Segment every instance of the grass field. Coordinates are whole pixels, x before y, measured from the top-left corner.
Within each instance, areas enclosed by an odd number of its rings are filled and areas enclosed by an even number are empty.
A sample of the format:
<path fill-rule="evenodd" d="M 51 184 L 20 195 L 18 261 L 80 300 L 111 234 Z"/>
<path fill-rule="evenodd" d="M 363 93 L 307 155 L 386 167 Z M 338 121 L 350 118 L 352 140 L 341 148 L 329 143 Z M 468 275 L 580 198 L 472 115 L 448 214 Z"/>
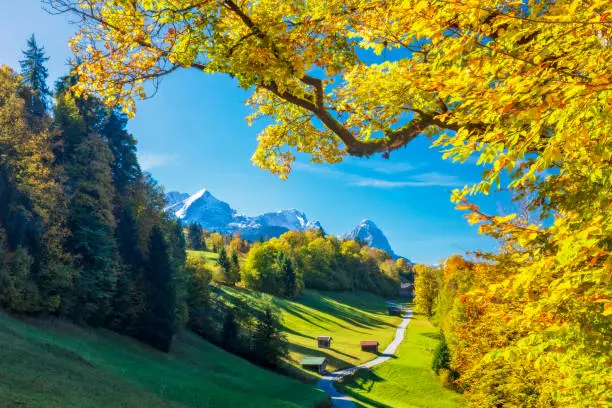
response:
<path fill-rule="evenodd" d="M 441 386 L 439 379 L 431 369 L 431 364 L 434 350 L 438 343 L 439 331 L 420 315 L 415 314 L 407 329 L 405 339 L 396 354 L 397 359 L 393 359 L 369 371 L 360 371 L 354 376 L 346 378 L 338 388 L 344 393 L 352 397 L 360 407 L 369 408 L 410 408 L 414 407 L 425 408 L 450 408 L 462 406 L 465 401 L 463 396 Z"/>
<path fill-rule="evenodd" d="M 316 403 L 328 400 L 323 392 L 309 385 L 257 367 L 202 340 L 190 333 L 183 333 L 173 344 L 171 353 L 163 354 L 128 338 L 103 330 L 91 330 L 56 321 L 36 321 L 24 323 L 0 312 L 0 407 L 64 408 L 68 407 L 91 408 L 123 407 L 128 408 L 172 408 L 187 407 L 210 408 L 271 407 L 313 407 Z"/>
<path fill-rule="evenodd" d="M 216 261 L 218 260 L 218 254 L 213 252 L 201 251 L 187 250 L 187 256 L 189 257 L 193 257 L 197 259 L 203 259 L 213 264 L 214 265 L 216 265 Z"/>
<path fill-rule="evenodd" d="M 238 299 L 254 308 L 260 308 L 270 302 L 280 311 L 283 327 L 290 343 L 290 361 L 292 374 L 315 381 L 318 377 L 317 373 L 305 372 L 298 365 L 303 355 L 325 356 L 329 359 L 328 370 L 332 371 L 361 363 L 376 358 L 374 354 L 361 351 L 359 343 L 362 340 L 379 340 L 381 352 L 394 337 L 396 328 L 400 321 L 399 317 L 387 315 L 384 299 L 364 292 L 348 293 L 305 291 L 298 299 L 293 301 L 243 289 L 227 287 L 218 287 L 217 291 L 230 303 Z M 333 337 L 332 348 L 328 350 L 317 348 L 316 337 L 322 335 L 329 335 Z"/>

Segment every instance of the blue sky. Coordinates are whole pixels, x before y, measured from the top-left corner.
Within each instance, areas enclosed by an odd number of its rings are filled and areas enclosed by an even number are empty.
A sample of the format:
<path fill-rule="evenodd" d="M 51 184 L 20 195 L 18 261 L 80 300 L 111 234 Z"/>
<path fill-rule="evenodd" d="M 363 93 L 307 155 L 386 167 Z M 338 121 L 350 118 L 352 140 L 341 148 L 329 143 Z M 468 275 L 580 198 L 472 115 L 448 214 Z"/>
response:
<path fill-rule="evenodd" d="M 138 140 L 141 165 L 147 170 L 168 190 L 192 193 L 204 187 L 242 213 L 250 215 L 286 208 L 296 208 L 305 212 L 309 218 L 319 220 L 328 233 L 339 234 L 349 231 L 364 218 L 371 218 L 386 234 L 395 252 L 418 262 L 433 263 L 450 254 L 470 250 L 495 248 L 495 242 L 478 235 L 475 228 L 468 225 L 448 199 L 453 188 L 479 179 L 481 169 L 472 164 L 458 165 L 441 159 L 441 152 L 430 148 L 428 139 L 419 138 L 404 149 L 393 153 L 390 159 L 350 159 L 339 165 L 313 165 L 302 158 L 286 182 L 252 165 L 250 158 L 256 146 L 256 137 L 262 125 L 248 126 L 244 118 L 250 112 L 243 104 L 249 95 L 232 80 L 220 75 L 206 75 L 196 70 L 181 70 L 164 79 L 158 93 L 154 98 L 138 103 L 136 117 L 128 126 Z M 39 0 L 3 1 L 0 23 L 0 64 L 7 64 L 16 68 L 27 37 L 33 32 L 51 57 L 49 62 L 50 82 L 67 71 L 66 61 L 71 55 L 66 43 L 75 29 L 67 16 L 51 16 L 41 9 Z M 485 205 L 492 209 L 509 208 L 508 203 L 493 196 L 486 199 Z"/>

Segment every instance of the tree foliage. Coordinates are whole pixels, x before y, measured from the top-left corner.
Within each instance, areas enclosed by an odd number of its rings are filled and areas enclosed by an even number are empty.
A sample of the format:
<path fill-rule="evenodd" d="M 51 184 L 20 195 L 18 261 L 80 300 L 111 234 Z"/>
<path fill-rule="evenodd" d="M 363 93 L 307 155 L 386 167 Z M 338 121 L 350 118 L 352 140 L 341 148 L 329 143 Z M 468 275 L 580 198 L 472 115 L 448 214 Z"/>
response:
<path fill-rule="evenodd" d="M 441 278 L 441 273 L 439 270 L 429 266 L 419 264 L 414 266 L 415 279 L 414 283 L 415 299 L 415 310 L 418 312 L 423 313 L 429 317 L 433 315 L 438 299 L 438 295 Z"/>
<path fill-rule="evenodd" d="M 396 295 L 399 288 L 399 275 L 397 270 L 388 268 L 388 262 L 395 264 L 386 252 L 365 246 L 360 246 L 357 242 L 349 240 L 340 240 L 332 236 L 323 237 L 318 229 L 307 231 L 291 231 L 263 243 L 255 243 L 247 255 L 241 272 L 243 284 L 253 289 L 281 296 L 293 297 L 299 295 L 303 288 L 326 290 L 362 290 L 386 296 Z"/>
<path fill-rule="evenodd" d="M 173 273 L 169 246 L 166 242 L 163 231 L 160 227 L 154 227 L 151 233 L 149 245 L 149 258 L 144 275 L 144 283 L 146 307 L 140 318 L 137 337 L 143 341 L 165 352 L 169 351 L 174 333 L 175 305 L 175 291 L 173 287 Z"/>
<path fill-rule="evenodd" d="M 196 223 L 192 223 L 188 225 L 187 234 L 187 239 L 189 248 L 193 250 L 205 250 L 204 244 L 205 244 L 204 238 L 203 231 L 200 225 Z"/>
<path fill-rule="evenodd" d="M 26 99 L 26 104 L 30 113 L 39 118 L 45 116 L 49 98 L 51 94 L 47 84 L 48 72 L 45 63 L 50 59 L 46 55 L 43 47 L 39 46 L 33 34 L 27 41 L 27 48 L 23 53 L 24 59 L 20 61 L 21 72 L 24 82 L 29 88 L 28 96 Z"/>
<path fill-rule="evenodd" d="M 276 367 L 280 359 L 287 356 L 288 352 L 288 345 L 286 337 L 280 329 L 278 317 L 274 315 L 272 309 L 268 307 L 263 312 L 263 314 L 258 321 L 253 336 L 253 358 L 261 364 L 265 366 Z"/>
<path fill-rule="evenodd" d="M 117 109 L 106 108 L 97 97 L 78 97 L 69 89 L 78 79 L 70 75 L 57 81 L 52 116 L 42 98 L 47 93 L 45 57 L 41 47 L 32 39 L 22 64 L 24 76 L 19 76 L 6 66 L 0 68 L 0 306 L 13 313 L 37 315 L 52 314 L 70 318 L 79 323 L 106 327 L 123 334 L 133 335 L 166 351 L 176 327 L 188 321 L 192 314 L 197 321 L 206 306 L 206 291 L 201 291 L 196 298 L 189 290 L 191 283 L 199 289 L 198 283 L 210 281 L 182 272 L 185 261 L 185 243 L 181 226 L 163 211 L 166 204 L 163 191 L 151 177 L 142 173 L 136 158 L 136 140 L 126 129 L 128 118 Z"/>

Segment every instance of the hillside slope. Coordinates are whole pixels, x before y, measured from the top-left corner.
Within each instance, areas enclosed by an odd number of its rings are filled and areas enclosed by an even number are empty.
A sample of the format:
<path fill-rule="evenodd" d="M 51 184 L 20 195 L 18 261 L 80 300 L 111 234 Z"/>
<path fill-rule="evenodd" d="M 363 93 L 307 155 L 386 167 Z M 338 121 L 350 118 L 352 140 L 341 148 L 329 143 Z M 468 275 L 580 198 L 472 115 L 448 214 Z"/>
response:
<path fill-rule="evenodd" d="M 233 407 L 275 407 L 284 408 L 313 407 L 316 403 L 328 400 L 323 392 L 311 386 L 257 367 L 204 341 L 190 333 L 184 333 L 174 342 L 171 353 L 163 354 L 128 338 L 103 330 L 84 329 L 63 322 L 49 321 L 22 322 L 0 312 L 0 407 L 11 407 L 64 408 L 68 407 L 91 408 L 123 407 L 136 408 Z"/>
<path fill-rule="evenodd" d="M 290 355 L 289 363 L 292 374 L 314 381 L 320 377 L 315 373 L 302 371 L 298 364 L 303 355 L 324 356 L 329 359 L 328 370 L 332 371 L 362 363 L 374 358 L 374 354 L 361 351 L 359 341 L 364 340 L 379 340 L 381 351 L 393 339 L 397 325 L 401 319 L 387 314 L 385 299 L 365 292 L 323 292 L 307 290 L 296 300 L 290 300 L 244 289 L 218 286 L 214 292 L 228 303 L 239 301 L 255 309 L 259 309 L 270 302 L 280 311 L 283 329 L 288 338 Z M 333 336 L 332 349 L 317 349 L 316 336 Z"/>

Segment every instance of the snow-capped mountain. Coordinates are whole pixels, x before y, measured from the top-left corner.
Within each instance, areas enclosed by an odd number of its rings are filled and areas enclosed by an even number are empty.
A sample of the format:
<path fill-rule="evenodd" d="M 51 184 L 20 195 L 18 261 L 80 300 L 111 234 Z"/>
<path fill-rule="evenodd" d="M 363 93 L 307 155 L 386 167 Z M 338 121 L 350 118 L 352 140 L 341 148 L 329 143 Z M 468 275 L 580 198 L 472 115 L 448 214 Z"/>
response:
<path fill-rule="evenodd" d="M 189 194 L 185 193 L 175 192 L 176 191 L 172 192 L 166 193 L 167 205 L 164 210 L 167 211 L 174 209 L 181 204 L 185 200 L 189 197 Z"/>
<path fill-rule="evenodd" d="M 216 198 L 207 190 L 203 189 L 190 196 L 179 205 L 175 206 L 173 210 L 176 217 L 183 220 L 188 223 L 195 222 L 199 223 L 203 228 L 213 230 L 224 231 L 233 220 L 237 212 L 226 203 Z"/>
<path fill-rule="evenodd" d="M 395 259 L 401 257 L 394 253 L 390 245 L 388 240 L 382 231 L 378 228 L 374 222 L 368 219 L 363 219 L 350 233 L 346 234 L 345 238 L 357 240 L 361 241 L 367 244 L 371 247 L 380 249 L 385 251 Z"/>
<path fill-rule="evenodd" d="M 167 194 L 168 204 L 165 211 L 170 212 L 186 223 L 197 222 L 205 229 L 226 234 L 237 232 L 245 239 L 250 240 L 277 237 L 290 230 L 322 229 L 321 224 L 317 221 L 309 221 L 304 213 L 295 209 L 277 211 L 254 216 L 248 216 L 239 214 L 227 203 L 216 198 L 208 190 L 204 189 L 191 195 L 172 191 Z M 395 259 L 400 258 L 392 249 L 386 237 L 373 221 L 365 219 L 349 233 L 343 236 L 344 238 L 360 240 L 372 247 L 386 251 Z"/>
<path fill-rule="evenodd" d="M 244 239 L 255 240 L 261 237 L 276 237 L 290 230 L 304 230 L 321 227 L 318 221 L 309 221 L 304 213 L 294 209 L 267 213 L 252 217 L 239 214 L 226 203 L 216 198 L 205 188 L 192 195 L 186 195 L 175 192 L 168 193 L 169 204 L 166 208 L 178 218 L 187 223 L 196 222 L 206 229 L 228 234 L 239 232 Z"/>

